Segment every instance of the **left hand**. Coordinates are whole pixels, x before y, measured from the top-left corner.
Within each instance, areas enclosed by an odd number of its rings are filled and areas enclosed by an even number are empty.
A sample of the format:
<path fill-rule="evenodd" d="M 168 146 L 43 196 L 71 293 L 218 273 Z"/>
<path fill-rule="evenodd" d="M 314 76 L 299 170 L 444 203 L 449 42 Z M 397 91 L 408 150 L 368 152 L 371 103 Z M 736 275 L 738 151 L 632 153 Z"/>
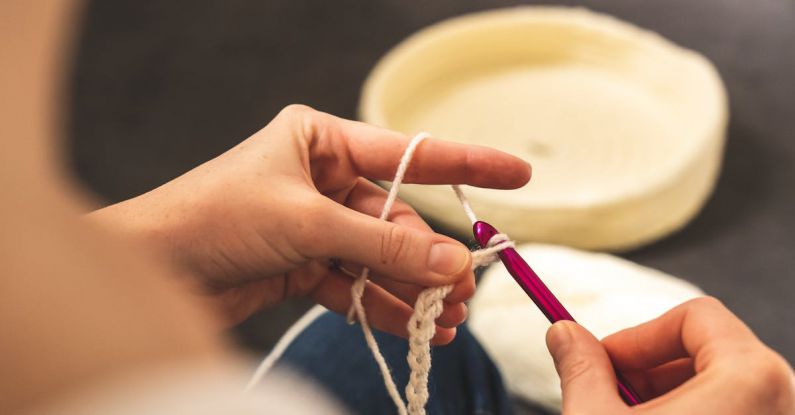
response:
<path fill-rule="evenodd" d="M 448 343 L 467 314 L 463 302 L 475 292 L 469 250 L 457 241 L 433 232 L 412 208 L 398 200 L 386 222 L 377 219 L 387 193 L 367 179 L 391 180 L 409 139 L 401 134 L 333 116 L 296 104 L 285 108 L 270 124 L 229 151 L 153 191 L 94 213 L 99 220 L 148 239 L 180 264 L 231 322 L 240 321 L 255 311 L 291 296 L 309 295 L 330 309 L 344 314 L 350 306 L 352 278 L 329 266 L 328 258 L 337 258 L 371 268 L 373 274 L 362 298 L 372 326 L 403 337 L 417 294 L 426 287 L 455 284 L 438 321 L 436 343 Z M 530 179 L 530 165 L 511 155 L 487 148 L 429 139 L 419 145 L 405 179 L 407 183 L 440 184 L 464 184 L 505 189 L 521 187 Z"/>

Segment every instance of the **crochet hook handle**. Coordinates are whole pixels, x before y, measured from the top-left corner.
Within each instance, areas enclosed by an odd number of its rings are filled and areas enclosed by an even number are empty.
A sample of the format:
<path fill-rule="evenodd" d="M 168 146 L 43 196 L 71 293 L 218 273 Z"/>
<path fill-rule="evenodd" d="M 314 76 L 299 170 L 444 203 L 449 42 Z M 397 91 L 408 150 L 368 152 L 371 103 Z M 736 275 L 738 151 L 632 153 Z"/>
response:
<path fill-rule="evenodd" d="M 498 252 L 499 257 L 506 268 L 516 281 L 552 324 L 561 320 L 576 321 L 531 268 L 518 253 L 515 249 L 509 247 Z M 476 239 L 482 248 L 486 248 L 491 238 L 499 232 L 491 225 L 482 221 L 477 221 L 473 226 L 473 232 Z M 618 383 L 618 391 L 623 400 L 630 406 L 643 402 L 632 387 L 620 373 L 616 372 Z"/>

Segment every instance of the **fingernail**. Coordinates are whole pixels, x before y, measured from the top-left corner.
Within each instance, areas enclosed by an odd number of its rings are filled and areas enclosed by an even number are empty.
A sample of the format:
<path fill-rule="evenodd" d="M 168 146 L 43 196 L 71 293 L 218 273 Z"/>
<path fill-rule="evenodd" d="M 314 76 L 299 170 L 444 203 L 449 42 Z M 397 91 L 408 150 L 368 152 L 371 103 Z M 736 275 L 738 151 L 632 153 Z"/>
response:
<path fill-rule="evenodd" d="M 572 335 L 567 323 L 565 322 L 559 322 L 552 325 L 548 331 L 546 340 L 548 349 L 552 355 L 556 361 L 558 357 L 564 349 L 572 340 Z"/>
<path fill-rule="evenodd" d="M 465 267 L 468 260 L 469 252 L 466 248 L 461 245 L 445 242 L 438 242 L 433 245 L 430 251 L 428 262 L 429 269 L 434 272 L 445 275 L 455 275 Z"/>

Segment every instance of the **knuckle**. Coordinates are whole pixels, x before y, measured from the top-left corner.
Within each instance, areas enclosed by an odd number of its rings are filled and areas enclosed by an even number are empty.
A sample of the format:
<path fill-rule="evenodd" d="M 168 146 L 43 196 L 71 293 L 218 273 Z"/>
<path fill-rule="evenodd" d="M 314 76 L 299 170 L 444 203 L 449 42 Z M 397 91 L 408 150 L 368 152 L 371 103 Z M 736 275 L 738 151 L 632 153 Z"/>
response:
<path fill-rule="evenodd" d="M 569 385 L 587 375 L 592 370 L 592 364 L 587 360 L 578 356 L 573 356 L 564 364 L 563 364 L 560 371 L 561 385 L 564 389 Z"/>
<path fill-rule="evenodd" d="M 475 294 L 476 290 L 476 286 L 475 282 L 474 273 L 471 273 L 472 277 L 468 279 L 463 283 L 463 287 L 460 295 L 463 301 L 469 300 Z M 469 270 L 469 267 L 465 268 Z"/>
<path fill-rule="evenodd" d="M 721 354 L 719 350 L 716 351 L 716 347 L 713 343 L 705 346 L 698 352 L 698 358 L 694 362 L 694 369 L 696 373 L 701 373 L 709 367 L 719 362 L 718 356 Z"/>
<path fill-rule="evenodd" d="M 785 394 L 792 394 L 792 370 L 783 358 L 773 351 L 767 350 L 757 358 L 756 367 L 756 371 L 760 377 L 758 385 L 773 395 L 769 398 L 776 399 L 781 397 Z"/>
<path fill-rule="evenodd" d="M 712 296 L 704 296 L 689 301 L 689 305 L 695 308 L 722 309 L 726 309 L 725 305 L 718 299 Z"/>
<path fill-rule="evenodd" d="M 416 211 L 409 205 L 401 200 L 397 199 L 394 204 L 390 212 L 390 220 L 403 216 L 412 216 L 417 215 Z"/>
<path fill-rule="evenodd" d="M 386 222 L 382 228 L 379 259 L 382 264 L 393 264 L 402 261 L 407 255 L 411 242 L 411 234 L 407 229 L 393 223 Z"/>
<path fill-rule="evenodd" d="M 314 109 L 306 105 L 302 104 L 289 104 L 282 109 L 279 114 L 280 116 L 293 117 L 301 117 L 309 115 L 314 112 Z"/>
<path fill-rule="evenodd" d="M 310 107 L 302 104 L 290 104 L 282 109 L 276 118 L 284 123 L 294 129 L 296 133 L 305 138 L 314 136 L 317 122 L 317 111 Z"/>
<path fill-rule="evenodd" d="M 788 402 L 790 406 L 795 399 L 795 387 L 792 369 L 784 359 L 773 351 L 764 347 L 763 351 L 758 348 L 746 350 L 735 357 L 744 363 L 738 364 L 725 363 L 721 368 L 725 376 L 742 384 L 742 390 L 746 392 L 750 398 L 762 404 L 774 406 Z M 750 372 L 754 376 L 749 376 Z"/>

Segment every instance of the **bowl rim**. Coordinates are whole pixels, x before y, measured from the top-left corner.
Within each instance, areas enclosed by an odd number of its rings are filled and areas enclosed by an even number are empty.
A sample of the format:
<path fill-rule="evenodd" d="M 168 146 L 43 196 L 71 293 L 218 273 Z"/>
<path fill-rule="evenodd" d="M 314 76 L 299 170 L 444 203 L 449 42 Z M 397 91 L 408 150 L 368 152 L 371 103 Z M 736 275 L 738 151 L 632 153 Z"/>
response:
<path fill-rule="evenodd" d="M 592 11 L 582 7 L 558 6 L 517 6 L 469 13 L 443 20 L 419 30 L 400 42 L 380 58 L 368 75 L 361 89 L 358 110 L 359 120 L 389 128 L 382 100 L 384 90 L 393 76 L 399 63 L 427 45 L 442 41 L 451 36 L 471 30 L 484 22 L 492 26 L 511 23 L 533 24 L 554 22 L 564 25 L 592 30 L 621 38 L 645 47 L 667 50 L 670 58 L 689 60 L 696 63 L 695 67 L 703 71 L 708 82 L 700 93 L 710 95 L 703 100 L 712 103 L 714 111 L 706 112 L 714 117 L 702 117 L 701 130 L 692 134 L 700 139 L 700 145 L 683 158 L 676 168 L 683 170 L 699 159 L 704 153 L 717 145 L 722 146 L 728 121 L 728 102 L 725 87 L 716 68 L 710 61 L 697 52 L 680 46 L 658 34 L 607 14 Z M 629 188 L 618 197 L 598 198 L 583 202 L 576 199 L 524 202 L 515 206 L 536 209 L 556 209 L 605 208 L 613 204 L 639 201 L 669 185 L 669 176 L 662 175 L 645 186 Z M 478 192 L 472 192 L 471 198 L 478 199 L 492 207 L 504 206 L 505 201 L 483 199 Z M 687 126 L 694 131 L 695 126 Z"/>

